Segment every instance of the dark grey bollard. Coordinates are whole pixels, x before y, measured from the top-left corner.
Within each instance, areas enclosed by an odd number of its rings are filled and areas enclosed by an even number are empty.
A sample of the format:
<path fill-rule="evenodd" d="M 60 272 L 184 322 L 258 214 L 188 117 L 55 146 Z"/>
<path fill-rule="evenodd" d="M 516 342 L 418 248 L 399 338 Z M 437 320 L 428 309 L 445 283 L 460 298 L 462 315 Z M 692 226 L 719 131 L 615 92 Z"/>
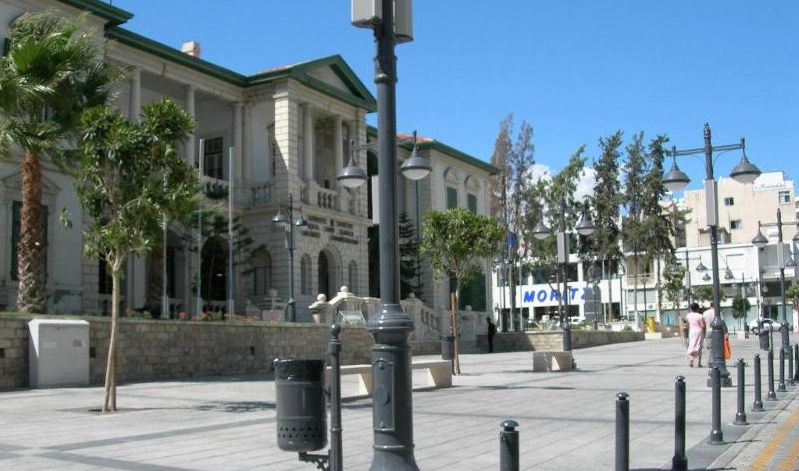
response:
<path fill-rule="evenodd" d="M 519 425 L 515 420 L 507 419 L 501 423 L 500 440 L 500 471 L 519 471 L 520 467 L 519 462 L 519 433 L 516 429 Z"/>
<path fill-rule="evenodd" d="M 708 443 L 712 445 L 720 445 L 724 443 L 723 438 L 723 432 L 721 426 L 721 379 L 719 367 L 715 366 L 710 369 L 712 397 L 712 427 L 709 438 Z"/>
<path fill-rule="evenodd" d="M 778 392 L 786 392 L 787 390 L 785 380 L 785 353 L 786 353 L 784 348 L 780 347 L 779 352 L 779 383 L 777 389 Z"/>
<path fill-rule="evenodd" d="M 758 412 L 763 411 L 762 391 L 761 378 L 761 360 L 759 354 L 754 354 L 754 400 L 752 410 Z"/>
<path fill-rule="evenodd" d="M 777 400 L 776 393 L 774 389 L 774 364 L 773 366 L 774 359 L 773 350 L 769 350 L 767 356 L 767 365 L 768 381 L 768 385 L 767 400 Z"/>
<path fill-rule="evenodd" d="M 617 393 L 616 410 L 616 437 L 615 460 L 615 471 L 629 471 L 629 395 L 623 392 Z"/>
<path fill-rule="evenodd" d="M 795 369 L 794 378 L 795 382 L 799 382 L 799 345 L 794 345 L 794 359 Z"/>
<path fill-rule="evenodd" d="M 672 470 L 677 471 L 686 471 L 688 464 L 686 453 L 686 389 L 685 378 L 682 376 L 677 376 L 675 380 L 675 452 L 672 461 Z"/>
<path fill-rule="evenodd" d="M 745 363 L 743 359 L 739 359 L 736 364 L 737 368 L 737 411 L 734 425 L 748 425 L 745 410 Z"/>
<path fill-rule="evenodd" d="M 787 374 L 788 384 L 793 386 L 796 385 L 794 370 L 795 363 L 794 362 L 793 348 L 789 346 L 786 352 L 788 359 L 788 372 Z M 796 366 L 799 367 L 799 365 Z"/>

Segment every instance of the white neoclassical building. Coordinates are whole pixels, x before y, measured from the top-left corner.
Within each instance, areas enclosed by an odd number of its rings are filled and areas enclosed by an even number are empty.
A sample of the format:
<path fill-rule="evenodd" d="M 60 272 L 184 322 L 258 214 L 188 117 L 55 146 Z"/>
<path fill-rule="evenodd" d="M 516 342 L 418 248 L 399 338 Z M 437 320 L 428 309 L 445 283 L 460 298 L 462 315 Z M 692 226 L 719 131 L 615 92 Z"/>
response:
<path fill-rule="evenodd" d="M 187 160 L 197 166 L 207 191 L 202 210 L 217 207 L 226 218 L 229 213 L 245 231 L 235 233 L 238 240 L 251 239 L 244 250 L 230 252 L 226 228 L 206 230 L 200 238 L 196 227 L 170 224 L 164 249 L 146 259 L 129 259 L 123 293 L 124 308 L 160 311 L 163 278 L 165 282 L 170 313 L 195 312 L 201 307 L 226 305 L 231 274 L 236 313 L 268 307 L 274 297 L 283 302 L 289 297 L 289 257 L 284 230 L 270 222 L 278 211 L 287 207 L 291 194 L 295 217 L 302 215 L 310 224 L 295 231 L 294 275 L 299 321 L 308 319 L 307 308 L 320 292 L 331 296 L 344 284 L 353 292 L 366 295 L 369 286 L 368 233 L 370 218 L 367 186 L 352 190 L 338 184 L 335 177 L 350 154 L 350 141 L 360 144 L 367 142 L 366 114 L 376 110 L 374 97 L 338 54 L 245 76 L 202 59 L 198 43 L 188 42 L 179 50 L 127 30 L 122 26 L 133 14 L 98 0 L 0 0 L 0 35 L 7 37 L 10 22 L 23 12 L 51 9 L 73 16 L 88 11 L 87 22 L 109 41 L 108 58 L 127 69 L 127 80 L 117 88 L 114 103 L 128 118 L 135 119 L 144 105 L 167 96 L 195 118 L 198 127 L 182 148 Z M 66 230 L 58 224 L 57 212 L 67 208 L 75 222 L 85 218 L 70 178 L 45 161 L 43 203 L 46 208 L 47 282 L 49 312 L 110 313 L 110 287 L 103 261 L 84 258 L 80 224 Z M 434 159 L 434 176 L 419 183 L 418 194 L 410 181 L 402 187 L 401 204 L 416 216 L 429 207 L 444 207 L 444 188 L 457 187 L 459 206 L 471 205 L 473 196 L 480 211 L 486 211 L 486 177 L 495 170 L 486 163 L 432 140 L 422 146 Z M 16 240 L 19 228 L 20 176 L 17 162 L 0 160 L 0 309 L 16 306 Z M 438 305 L 433 280 L 425 277 L 423 297 Z M 358 146 L 357 161 L 367 163 L 366 147 Z M 409 146 L 401 143 L 400 158 L 409 155 Z"/>

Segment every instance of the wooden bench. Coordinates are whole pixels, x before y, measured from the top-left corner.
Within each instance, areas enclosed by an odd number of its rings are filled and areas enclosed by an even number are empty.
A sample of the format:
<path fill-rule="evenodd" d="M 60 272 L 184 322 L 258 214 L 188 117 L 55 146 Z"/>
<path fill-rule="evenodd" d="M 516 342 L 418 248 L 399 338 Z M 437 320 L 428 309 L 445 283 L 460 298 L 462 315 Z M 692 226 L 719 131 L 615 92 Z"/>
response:
<path fill-rule="evenodd" d="M 533 353 L 533 371 L 538 372 L 543 371 L 547 372 L 558 371 L 568 371 L 572 369 L 573 361 L 572 351 L 537 351 Z"/>
<path fill-rule="evenodd" d="M 424 386 L 412 388 L 415 390 L 432 389 L 448 387 L 452 387 L 452 370 L 451 361 L 445 360 L 419 360 L 411 363 L 411 370 L 417 370 L 421 369 L 426 370 L 426 381 Z M 341 366 L 341 375 L 358 375 L 358 397 L 367 397 L 372 395 L 373 386 L 372 375 L 372 366 L 368 364 L 360 364 L 358 365 L 349 365 Z"/>

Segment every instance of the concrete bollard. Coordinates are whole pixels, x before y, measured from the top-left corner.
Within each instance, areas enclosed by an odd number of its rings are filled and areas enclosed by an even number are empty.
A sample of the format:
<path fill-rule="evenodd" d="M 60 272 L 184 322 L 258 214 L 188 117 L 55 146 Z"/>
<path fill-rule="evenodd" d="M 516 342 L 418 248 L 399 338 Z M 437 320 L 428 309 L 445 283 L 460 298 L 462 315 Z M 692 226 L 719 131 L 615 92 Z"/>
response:
<path fill-rule="evenodd" d="M 736 364 L 737 368 L 737 411 L 734 425 L 748 425 L 745 410 L 745 363 L 743 359 L 738 359 Z"/>
<path fill-rule="evenodd" d="M 761 376 L 761 362 L 759 354 L 754 354 L 754 400 L 752 408 L 753 411 L 758 412 L 763 411 L 762 391 Z"/>
<path fill-rule="evenodd" d="M 507 419 L 501 423 L 500 438 L 500 471 L 519 471 L 520 467 L 519 462 L 519 433 L 516 429 L 519 425 L 515 420 Z"/>
<path fill-rule="evenodd" d="M 774 389 L 774 364 L 773 366 L 774 359 L 773 350 L 769 350 L 767 356 L 767 365 L 768 381 L 768 385 L 767 400 L 772 401 L 777 400 L 776 393 Z"/>
<path fill-rule="evenodd" d="M 677 471 L 686 471 L 688 466 L 686 451 L 686 389 L 685 378 L 682 376 L 677 376 L 675 380 L 675 452 L 672 461 L 672 470 Z"/>
<path fill-rule="evenodd" d="M 629 394 L 621 392 L 617 394 L 616 407 L 616 436 L 615 459 L 615 471 L 629 471 Z"/>
<path fill-rule="evenodd" d="M 712 395 L 712 428 L 709 437 L 708 443 L 712 445 L 720 445 L 724 443 L 723 438 L 723 433 L 721 425 L 721 376 L 718 366 L 713 366 L 710 371 Z"/>
<path fill-rule="evenodd" d="M 779 381 L 777 389 L 778 392 L 786 392 L 787 390 L 785 380 L 785 354 L 786 352 L 784 348 L 780 347 L 779 352 Z"/>

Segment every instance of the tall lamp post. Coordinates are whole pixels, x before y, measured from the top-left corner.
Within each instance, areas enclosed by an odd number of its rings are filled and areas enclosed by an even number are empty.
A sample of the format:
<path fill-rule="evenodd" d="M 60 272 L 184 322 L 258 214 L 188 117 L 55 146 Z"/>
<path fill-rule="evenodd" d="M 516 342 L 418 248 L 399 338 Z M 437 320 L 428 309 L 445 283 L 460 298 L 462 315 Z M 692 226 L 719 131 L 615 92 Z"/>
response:
<path fill-rule="evenodd" d="M 564 307 L 561 311 L 560 316 L 560 321 L 563 331 L 563 347 L 564 351 L 571 351 L 571 330 L 568 318 L 569 301 L 570 295 L 568 287 L 567 272 L 567 267 L 570 252 L 565 217 L 567 210 L 567 205 L 566 198 L 562 197 L 560 202 L 559 221 L 559 228 L 556 234 L 557 238 L 557 259 L 561 273 L 561 278 L 563 281 L 563 290 L 560 292 Z M 591 219 L 588 203 L 583 203 L 583 209 L 581 218 L 574 229 L 580 236 L 587 236 L 593 233 L 595 227 Z M 551 229 L 541 220 L 533 230 L 533 234 L 537 239 L 542 240 L 552 235 Z"/>
<path fill-rule="evenodd" d="M 370 471 L 419 471 L 414 456 L 409 336 L 414 328 L 413 319 L 404 312 L 400 304 L 400 290 L 397 193 L 398 181 L 396 147 L 396 69 L 395 44 L 412 40 L 411 0 L 352 0 L 352 22 L 354 26 L 372 29 L 377 47 L 375 62 L 375 79 L 378 103 L 378 153 L 379 197 L 380 285 L 381 301 L 376 314 L 369 320 L 368 328 L 375 340 L 371 358 L 373 383 L 373 456 Z M 411 156 L 402 164 L 401 171 L 408 179 L 417 180 L 425 177 L 433 170 L 429 159 L 419 156 L 415 141 Z M 365 182 L 366 172 L 353 172 L 354 162 L 352 158 L 350 164 L 339 173 L 337 179 L 347 186 L 357 186 Z"/>
<path fill-rule="evenodd" d="M 796 225 L 799 230 L 799 221 L 782 222 L 781 210 L 777 208 L 777 223 L 764 223 L 758 222 L 758 234 L 753 238 L 752 243 L 759 249 L 765 248 L 768 244 L 768 240 L 762 233 L 762 227 L 777 227 L 778 232 L 777 253 L 778 264 L 780 273 L 780 286 L 782 309 L 782 322 L 780 326 L 780 330 L 782 335 L 782 348 L 786 355 L 790 355 L 789 332 L 786 310 L 785 283 L 785 267 L 796 267 L 796 263 L 791 255 L 790 250 L 788 252 L 787 263 L 785 255 L 785 245 L 783 242 L 783 233 L 782 229 L 783 225 Z M 798 239 L 795 235 L 794 240 Z M 796 235 L 799 236 L 799 231 Z"/>
<path fill-rule="evenodd" d="M 499 313 L 497 321 L 498 323 L 498 329 L 500 332 L 504 332 L 508 330 L 504 318 L 504 312 L 506 308 L 505 295 L 507 279 L 506 272 L 507 267 L 510 265 L 510 261 L 506 259 L 497 259 L 494 261 L 494 265 L 497 275 L 497 279 L 501 289 L 500 293 L 501 299 L 501 309 Z"/>
<path fill-rule="evenodd" d="M 294 262 L 295 240 L 295 226 L 299 228 L 307 227 L 307 221 L 301 216 L 295 220 L 294 217 L 293 196 L 289 193 L 286 214 L 280 208 L 277 213 L 272 219 L 272 223 L 283 228 L 285 232 L 286 239 L 285 244 L 289 254 L 289 299 L 287 304 L 290 322 L 296 322 L 296 303 L 294 297 Z"/>
<path fill-rule="evenodd" d="M 723 353 L 723 343 L 725 324 L 720 312 L 720 290 L 718 248 L 718 206 L 717 183 L 714 177 L 713 164 L 713 152 L 741 149 L 743 153 L 740 162 L 733 169 L 730 176 L 740 183 L 751 184 L 761 173 L 757 167 L 750 163 L 745 153 L 745 140 L 741 139 L 740 144 L 713 146 L 711 142 L 711 130 L 707 122 L 704 126 L 704 148 L 678 150 L 674 147 L 671 153 L 673 160 L 672 168 L 663 177 L 662 182 L 668 190 L 673 192 L 682 190 L 690 181 L 687 175 L 677 167 L 676 160 L 677 156 L 704 154 L 706 178 L 704 182 L 705 190 L 707 224 L 710 230 L 711 258 L 714 316 L 711 326 L 712 331 L 711 344 L 712 349 L 708 382 L 714 389 L 712 396 L 721 397 L 718 388 L 732 385 L 729 373 L 726 368 Z M 723 437 L 720 421 L 720 401 L 711 401 L 713 410 L 713 423 L 709 443 L 714 444 L 723 444 Z M 717 383 L 712 382 L 713 368 L 719 368 L 720 379 Z"/>

